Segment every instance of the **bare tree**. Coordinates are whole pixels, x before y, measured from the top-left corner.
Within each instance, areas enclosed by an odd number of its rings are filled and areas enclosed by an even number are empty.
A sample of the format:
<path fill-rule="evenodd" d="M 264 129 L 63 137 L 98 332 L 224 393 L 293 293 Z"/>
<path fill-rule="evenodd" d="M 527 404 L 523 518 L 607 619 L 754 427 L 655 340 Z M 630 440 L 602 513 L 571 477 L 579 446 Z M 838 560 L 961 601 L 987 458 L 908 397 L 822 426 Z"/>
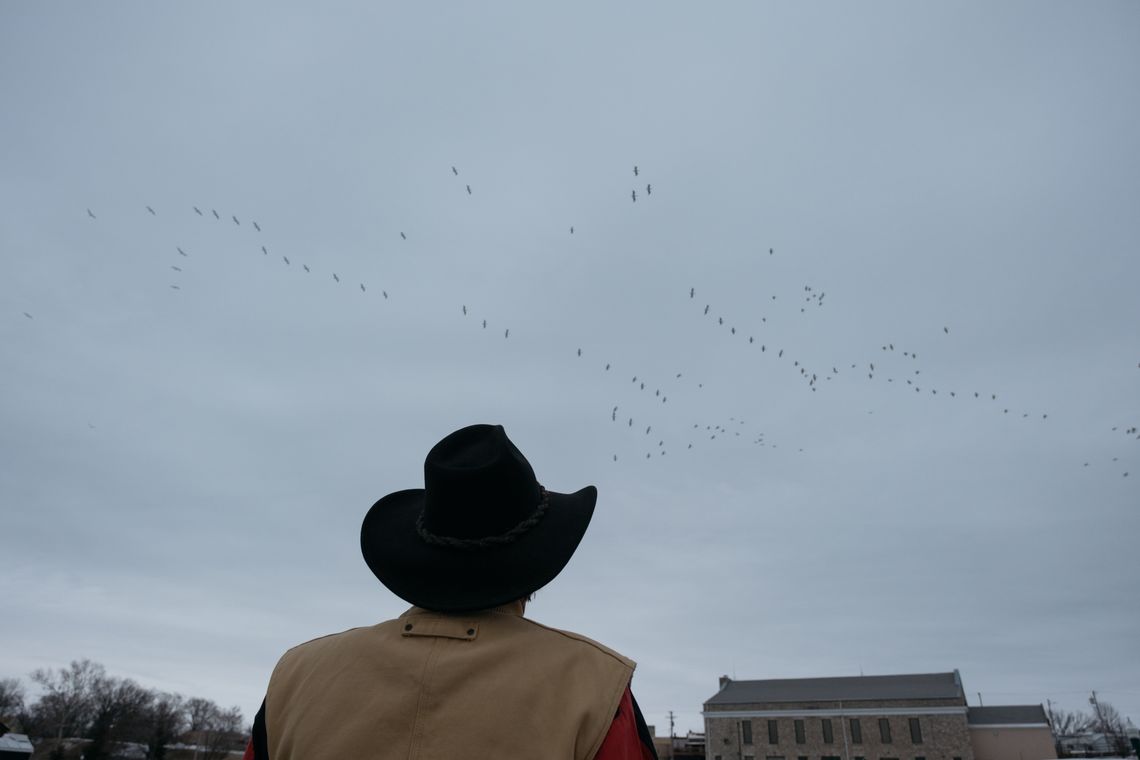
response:
<path fill-rule="evenodd" d="M 1130 747 L 1127 740 L 1125 720 L 1114 706 L 1107 702 L 1097 700 L 1095 696 L 1089 700 L 1094 709 L 1094 714 L 1091 729 L 1096 732 L 1104 734 L 1111 743 L 1114 751 L 1124 756 L 1130 753 Z"/>
<path fill-rule="evenodd" d="M 24 710 L 25 691 L 20 680 L 16 678 L 2 678 L 0 682 L 0 720 L 13 721 Z"/>
<path fill-rule="evenodd" d="M 105 669 L 101 665 L 86 659 L 72 662 L 68 668 L 61 668 L 57 671 L 38 669 L 30 675 L 31 679 L 42 688 L 43 692 L 39 699 L 33 706 L 33 712 L 40 724 L 54 729 L 56 744 L 54 755 L 60 755 L 62 738 L 66 732 L 79 732 L 83 730 L 92 710 L 94 689 L 97 681 L 105 677 Z"/>
<path fill-rule="evenodd" d="M 168 693 L 155 693 L 147 710 L 146 721 L 147 735 L 145 739 L 148 760 L 166 760 L 166 745 L 173 742 L 187 727 L 185 700 L 181 695 Z"/>
<path fill-rule="evenodd" d="M 130 679 L 120 679 L 113 677 L 102 677 L 95 680 L 92 696 L 92 714 L 87 737 L 91 740 L 84 753 L 85 760 L 108 760 L 116 744 L 123 741 L 140 738 L 146 733 L 142 728 L 148 706 L 154 698 L 153 694 Z"/>
<path fill-rule="evenodd" d="M 186 709 L 189 720 L 189 731 L 196 736 L 196 746 L 195 757 L 199 760 L 219 760 L 226 757 L 235 740 L 241 741 L 243 718 L 239 707 L 234 707 L 224 710 L 211 700 L 194 698 L 187 701 Z"/>
<path fill-rule="evenodd" d="M 1068 711 L 1061 708 L 1051 708 L 1049 718 L 1052 731 L 1055 737 L 1076 735 L 1088 731 L 1093 722 L 1093 718 L 1089 715 L 1080 711 Z"/>

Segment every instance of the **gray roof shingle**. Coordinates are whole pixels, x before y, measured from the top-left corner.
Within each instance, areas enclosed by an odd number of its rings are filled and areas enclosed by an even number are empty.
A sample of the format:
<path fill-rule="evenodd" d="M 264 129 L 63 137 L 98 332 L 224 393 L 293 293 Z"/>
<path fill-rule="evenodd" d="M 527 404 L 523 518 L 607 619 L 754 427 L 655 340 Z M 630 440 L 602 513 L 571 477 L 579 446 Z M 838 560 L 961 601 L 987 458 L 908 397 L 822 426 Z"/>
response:
<path fill-rule="evenodd" d="M 985 706 L 968 708 L 968 722 L 969 726 L 984 725 L 1037 724 L 1048 725 L 1048 720 L 1042 705 L 1029 705 Z"/>
<path fill-rule="evenodd" d="M 956 672 L 944 673 L 764 680 L 728 681 L 723 689 L 706 701 L 705 705 L 726 705 L 752 703 L 809 702 L 916 699 L 960 699 L 966 702 Z"/>

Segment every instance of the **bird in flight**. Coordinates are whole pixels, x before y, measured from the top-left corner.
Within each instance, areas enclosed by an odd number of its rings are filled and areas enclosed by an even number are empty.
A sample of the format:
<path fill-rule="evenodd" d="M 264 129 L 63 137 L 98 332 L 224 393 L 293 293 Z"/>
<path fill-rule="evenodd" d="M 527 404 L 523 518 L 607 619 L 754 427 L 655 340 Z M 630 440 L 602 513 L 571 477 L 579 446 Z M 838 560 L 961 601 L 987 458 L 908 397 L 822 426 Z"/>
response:
<path fill-rule="evenodd" d="M 200 216 L 202 216 L 203 215 L 201 210 L 198 207 L 194 206 L 193 207 L 194 212 Z"/>
<path fill-rule="evenodd" d="M 89 209 L 91 208 L 87 208 L 86 210 L 89 217 L 94 219 L 97 218 L 95 214 Z"/>
<path fill-rule="evenodd" d="M 172 289 L 179 290 L 180 290 L 180 287 L 177 285 L 172 285 L 170 286 Z"/>
<path fill-rule="evenodd" d="M 366 289 L 363 283 L 360 283 L 360 288 L 362 292 L 366 292 Z"/>
<path fill-rule="evenodd" d="M 633 171 L 634 175 L 638 177 L 639 171 L 638 166 L 634 164 Z"/>
<path fill-rule="evenodd" d="M 458 176 L 458 172 L 455 166 L 452 166 L 451 169 L 454 175 L 457 176 Z"/>
<path fill-rule="evenodd" d="M 215 209 L 211 209 L 212 212 L 216 219 L 220 219 L 220 215 L 218 213 Z"/>
<path fill-rule="evenodd" d="M 504 338 L 509 338 L 509 328 L 505 330 Z"/>
<path fill-rule="evenodd" d="M 948 327 L 944 327 L 944 333 L 948 334 L 948 331 L 949 333 Z"/>
<path fill-rule="evenodd" d="M 582 353 L 582 349 L 578 347 L 577 352 L 577 356 L 580 357 L 581 357 Z"/>
<path fill-rule="evenodd" d="M 471 195 L 472 193 L 472 191 L 470 186 L 469 183 L 466 187 L 467 194 Z"/>
<path fill-rule="evenodd" d="M 464 304 L 462 307 L 462 311 L 463 315 L 467 316 L 467 308 Z"/>
<path fill-rule="evenodd" d="M 176 249 L 181 256 L 187 257 L 188 255 L 184 250 L 179 247 L 176 247 Z"/>
<path fill-rule="evenodd" d="M 252 223 L 255 229 L 260 233 L 261 229 L 259 225 L 256 221 L 252 222 Z"/>
<path fill-rule="evenodd" d="M 171 269 L 179 272 L 183 271 L 180 267 L 173 265 L 171 265 Z"/>
<path fill-rule="evenodd" d="M 27 312 L 23 312 L 23 314 L 26 318 L 31 319 L 33 319 L 33 316 Z"/>
<path fill-rule="evenodd" d="M 284 262 L 288 265 L 290 265 L 290 262 L 287 256 L 283 256 L 283 258 Z"/>
<path fill-rule="evenodd" d="M 636 202 L 637 198 L 636 194 L 636 190 L 631 191 L 632 202 Z"/>
<path fill-rule="evenodd" d="M 336 273 L 332 273 L 334 274 L 332 275 L 335 281 L 338 283 L 341 281 Z"/>
<path fill-rule="evenodd" d="M 382 295 L 385 300 L 389 299 L 388 298 L 388 295 L 386 291 L 384 290 L 382 290 Z"/>
<path fill-rule="evenodd" d="M 240 222 L 237 218 L 236 216 L 233 216 L 231 217 L 235 224 L 240 226 Z"/>
<path fill-rule="evenodd" d="M 149 206 L 146 206 L 147 211 L 152 215 L 156 215 L 156 213 L 152 207 L 148 205 Z"/>
<path fill-rule="evenodd" d="M 570 234 L 574 234 L 574 227 L 572 226 L 569 228 Z"/>
<path fill-rule="evenodd" d="M 605 366 L 605 370 L 608 371 L 609 371 L 611 366 L 608 362 Z"/>
<path fill-rule="evenodd" d="M 706 305 L 705 309 L 704 310 L 704 314 L 707 315 L 709 311 L 710 305 Z"/>
<path fill-rule="evenodd" d="M 651 184 L 647 184 L 646 190 L 646 194 L 649 195 L 651 195 Z"/>
<path fill-rule="evenodd" d="M 693 287 L 691 287 L 690 292 L 690 298 L 692 299 L 695 295 L 695 288 Z"/>
<path fill-rule="evenodd" d="M 482 328 L 485 329 L 486 329 L 487 325 L 487 322 L 485 318 L 482 323 Z"/>
<path fill-rule="evenodd" d="M 400 234 L 401 238 L 405 240 L 407 239 L 407 238 L 404 232 L 401 231 Z"/>
<path fill-rule="evenodd" d="M 307 264 L 303 264 L 303 267 L 306 272 L 311 272 L 311 271 Z"/>

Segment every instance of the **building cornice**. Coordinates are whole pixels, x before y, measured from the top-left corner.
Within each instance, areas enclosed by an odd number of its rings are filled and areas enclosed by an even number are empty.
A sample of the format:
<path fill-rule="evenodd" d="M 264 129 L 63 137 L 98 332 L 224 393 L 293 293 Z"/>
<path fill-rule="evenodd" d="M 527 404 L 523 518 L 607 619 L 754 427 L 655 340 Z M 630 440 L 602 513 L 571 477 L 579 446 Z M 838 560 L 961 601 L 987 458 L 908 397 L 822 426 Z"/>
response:
<path fill-rule="evenodd" d="M 880 716 L 951 715 L 966 715 L 968 710 L 967 706 L 946 706 L 946 707 L 880 708 L 830 708 L 786 710 L 733 710 L 715 711 L 706 710 L 701 713 L 706 718 L 754 718 L 847 717 Z"/>

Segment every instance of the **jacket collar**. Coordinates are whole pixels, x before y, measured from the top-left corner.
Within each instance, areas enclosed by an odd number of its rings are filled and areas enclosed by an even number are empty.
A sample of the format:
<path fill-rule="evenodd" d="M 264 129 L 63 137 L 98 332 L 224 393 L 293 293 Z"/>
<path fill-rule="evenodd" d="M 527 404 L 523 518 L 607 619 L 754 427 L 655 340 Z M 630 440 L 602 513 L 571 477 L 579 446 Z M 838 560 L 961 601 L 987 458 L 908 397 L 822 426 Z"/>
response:
<path fill-rule="evenodd" d="M 524 616 L 524 603 L 520 600 L 516 600 L 508 603 L 484 610 L 475 611 L 464 613 L 447 613 L 430 610 L 415 606 L 412 607 L 403 613 L 400 617 L 406 617 L 410 615 L 426 614 L 447 615 L 461 617 L 479 616 L 491 613 L 505 614 L 520 617 Z"/>

